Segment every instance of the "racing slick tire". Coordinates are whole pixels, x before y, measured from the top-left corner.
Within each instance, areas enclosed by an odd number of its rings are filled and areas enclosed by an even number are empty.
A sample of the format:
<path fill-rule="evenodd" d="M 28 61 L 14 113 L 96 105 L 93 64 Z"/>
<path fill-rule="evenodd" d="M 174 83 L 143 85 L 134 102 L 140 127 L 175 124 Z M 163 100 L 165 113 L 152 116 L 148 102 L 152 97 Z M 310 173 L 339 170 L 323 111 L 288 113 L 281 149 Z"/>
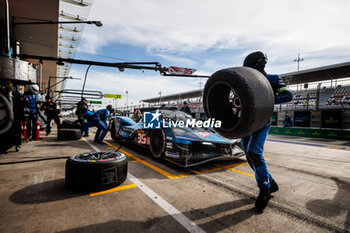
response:
<path fill-rule="evenodd" d="M 88 153 L 79 154 L 71 157 L 66 161 L 65 180 L 66 187 L 71 190 L 86 192 L 106 190 L 117 186 L 124 182 L 127 178 L 128 166 L 127 156 L 120 152 L 90 152 Z"/>
<path fill-rule="evenodd" d="M 14 120 L 14 114 L 10 103 L 6 97 L 0 93 L 0 135 L 4 134 L 5 133 L 10 130 L 13 124 Z"/>
<path fill-rule="evenodd" d="M 273 112 L 274 104 L 274 94 L 271 85 L 265 76 L 257 70 L 247 67 L 234 67 L 220 70 L 211 75 L 205 85 L 203 96 L 203 104 L 205 112 L 208 118 L 213 118 L 221 121 L 221 128 L 214 128 L 218 133 L 227 138 L 240 138 L 260 130 L 264 125 L 268 123 Z"/>
<path fill-rule="evenodd" d="M 57 139 L 60 140 L 77 140 L 81 138 L 81 130 L 79 129 L 60 128 L 57 132 Z"/>
<path fill-rule="evenodd" d="M 63 120 L 61 124 L 62 129 L 63 128 L 72 129 L 80 129 L 80 131 L 82 127 L 79 123 L 67 120 Z"/>
<path fill-rule="evenodd" d="M 151 132 L 150 141 L 150 150 L 153 156 L 158 159 L 163 158 L 165 153 L 166 145 L 166 140 L 165 133 L 163 129 L 156 129 Z"/>

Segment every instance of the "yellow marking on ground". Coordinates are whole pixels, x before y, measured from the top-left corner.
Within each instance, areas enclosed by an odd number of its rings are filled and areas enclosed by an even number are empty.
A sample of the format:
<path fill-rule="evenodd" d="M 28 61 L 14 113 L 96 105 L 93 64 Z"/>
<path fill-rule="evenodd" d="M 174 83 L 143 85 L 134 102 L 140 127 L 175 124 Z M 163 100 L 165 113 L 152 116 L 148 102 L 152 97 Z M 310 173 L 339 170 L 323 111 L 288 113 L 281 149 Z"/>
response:
<path fill-rule="evenodd" d="M 248 162 L 243 162 L 235 164 L 234 164 L 223 166 L 222 165 L 221 168 L 232 171 L 237 172 L 241 174 L 248 175 L 246 176 L 254 177 L 255 179 L 255 174 L 252 174 L 238 170 L 233 168 L 234 167 L 235 167 L 248 164 Z M 265 158 L 265 160 L 269 160 L 271 158 Z M 220 166 L 220 165 L 215 164 L 218 166 Z"/>
<path fill-rule="evenodd" d="M 154 170 L 170 179 L 175 179 L 185 177 L 189 175 L 187 174 L 183 174 L 175 176 L 164 170 L 143 160 L 128 152 L 124 150 L 120 149 L 118 150 L 130 157 L 136 160 L 136 162 L 139 162 Z M 116 149 L 118 149 L 118 147 L 117 147 L 112 144 L 108 142 L 104 141 L 107 144 Z"/>
<path fill-rule="evenodd" d="M 211 172 L 220 170 L 224 170 L 223 169 L 222 167 L 217 167 L 215 168 L 209 169 L 198 171 L 194 171 L 195 174 L 199 174 Z"/>
<path fill-rule="evenodd" d="M 129 185 L 121 186 L 106 190 L 98 192 L 90 193 L 90 195 L 91 197 L 99 195 L 101 195 L 113 192 L 124 190 L 137 187 L 137 185 L 135 184 L 131 184 Z"/>
<path fill-rule="evenodd" d="M 233 164 L 222 166 L 220 166 L 224 169 L 228 169 L 234 167 L 236 167 L 242 165 L 248 164 L 248 162 L 242 162 L 240 163 Z"/>
<path fill-rule="evenodd" d="M 327 148 L 338 149 L 343 149 L 343 147 L 333 146 L 323 146 Z"/>
<path fill-rule="evenodd" d="M 232 168 L 228 168 L 228 170 L 234 171 L 248 176 L 256 178 L 255 177 L 255 175 L 253 174 L 248 173 Z"/>
<path fill-rule="evenodd" d="M 135 161 L 132 161 L 132 163 L 136 163 L 141 162 L 137 160 L 133 160 Z"/>

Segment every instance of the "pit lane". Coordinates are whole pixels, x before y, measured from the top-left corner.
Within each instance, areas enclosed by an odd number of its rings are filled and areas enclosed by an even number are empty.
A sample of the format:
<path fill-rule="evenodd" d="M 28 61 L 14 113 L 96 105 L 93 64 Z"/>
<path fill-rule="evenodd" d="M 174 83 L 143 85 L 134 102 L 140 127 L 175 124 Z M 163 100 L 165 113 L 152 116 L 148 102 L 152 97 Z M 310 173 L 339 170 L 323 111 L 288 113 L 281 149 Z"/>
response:
<path fill-rule="evenodd" d="M 185 232 L 189 231 L 177 219 L 178 215 L 183 215 L 200 229 L 207 232 L 350 232 L 350 172 L 349 168 L 350 158 L 350 146 L 349 142 L 333 141 L 317 141 L 312 139 L 269 136 L 265 146 L 268 168 L 280 186 L 280 191 L 276 193 L 265 211 L 261 215 L 253 209 L 255 198 L 258 192 L 253 173 L 243 157 L 234 161 L 215 161 L 198 166 L 185 169 L 168 162 L 153 159 L 149 151 L 135 146 L 127 145 L 120 149 L 129 156 L 129 172 L 138 180 L 179 212 L 172 215 L 155 201 L 155 197 L 149 196 L 143 191 L 141 186 L 129 178 L 117 188 L 98 193 L 75 193 L 64 189 L 64 177 L 65 157 L 88 151 L 94 150 L 85 140 L 65 142 L 56 141 L 54 132 L 49 137 L 44 136 L 42 141 L 25 144 L 19 153 L 11 152 L 0 157 L 0 180 L 1 184 L 0 199 L 0 232 L 158 232 Z M 99 150 L 113 151 L 120 146 L 107 137 L 104 145 L 92 144 Z M 85 139 L 91 144 L 93 139 L 92 135 Z"/>

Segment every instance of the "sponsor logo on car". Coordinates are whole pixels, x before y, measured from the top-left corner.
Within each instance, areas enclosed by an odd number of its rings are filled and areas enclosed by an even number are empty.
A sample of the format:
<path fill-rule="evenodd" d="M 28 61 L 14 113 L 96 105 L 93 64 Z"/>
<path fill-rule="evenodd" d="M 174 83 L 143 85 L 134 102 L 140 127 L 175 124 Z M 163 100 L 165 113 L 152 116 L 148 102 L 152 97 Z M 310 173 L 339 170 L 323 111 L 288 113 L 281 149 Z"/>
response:
<path fill-rule="evenodd" d="M 207 132 L 196 132 L 199 136 L 203 137 L 207 137 L 213 133 Z"/>
<path fill-rule="evenodd" d="M 181 156 L 177 153 L 171 152 L 165 152 L 165 155 L 169 157 L 175 158 L 179 158 Z"/>

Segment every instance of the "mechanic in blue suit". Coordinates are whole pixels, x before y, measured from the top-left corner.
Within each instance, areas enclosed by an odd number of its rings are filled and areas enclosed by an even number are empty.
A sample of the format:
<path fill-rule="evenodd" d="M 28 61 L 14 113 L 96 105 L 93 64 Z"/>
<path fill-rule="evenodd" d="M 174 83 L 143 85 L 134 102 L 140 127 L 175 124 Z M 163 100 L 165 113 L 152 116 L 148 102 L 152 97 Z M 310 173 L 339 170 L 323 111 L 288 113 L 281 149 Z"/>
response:
<path fill-rule="evenodd" d="M 271 175 L 268 170 L 263 156 L 263 149 L 266 138 L 269 130 L 270 124 L 266 124 L 263 128 L 252 134 L 245 137 L 241 140 L 243 149 L 246 155 L 248 163 L 254 171 L 258 186 L 260 191 L 255 203 L 255 207 L 260 210 L 264 209 L 267 205 L 271 197 L 271 193 L 278 191 L 279 188 L 276 182 Z M 261 72 L 267 78 L 270 83 L 274 93 L 275 97 L 275 104 L 279 104 L 291 101 L 293 98 L 293 96 L 281 78 L 277 75 L 267 74 L 264 69 L 267 62 L 267 58 L 265 54 L 259 51 L 250 54 L 246 57 L 244 61 L 243 66 L 253 68 Z"/>
<path fill-rule="evenodd" d="M 88 128 L 91 127 L 96 126 L 98 129 L 95 135 L 94 143 L 95 142 L 100 144 L 104 144 L 102 142 L 108 131 L 107 120 L 112 110 L 112 106 L 108 105 L 106 109 L 102 109 L 98 111 L 95 113 L 88 110 L 84 113 L 83 118 L 84 118 L 88 121 L 83 125 L 82 132 L 86 132 L 84 133 L 88 135 Z"/>
<path fill-rule="evenodd" d="M 39 113 L 37 105 L 37 95 L 39 92 L 39 86 L 35 84 L 33 84 L 28 86 L 28 90 L 24 94 L 24 96 L 28 102 L 27 101 L 28 106 L 27 111 L 28 109 L 26 116 L 27 124 L 28 140 L 30 140 L 36 136 L 36 122 L 38 119 L 38 113 Z"/>

